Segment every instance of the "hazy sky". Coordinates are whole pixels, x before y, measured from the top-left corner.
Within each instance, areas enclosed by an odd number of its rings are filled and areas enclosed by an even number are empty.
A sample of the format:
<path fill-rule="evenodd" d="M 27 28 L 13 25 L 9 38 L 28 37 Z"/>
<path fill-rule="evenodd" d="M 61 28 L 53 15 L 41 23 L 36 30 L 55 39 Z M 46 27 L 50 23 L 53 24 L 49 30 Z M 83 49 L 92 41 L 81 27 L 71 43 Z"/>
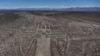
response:
<path fill-rule="evenodd" d="M 45 8 L 43 7 L 50 8 L 58 8 L 71 7 L 100 7 L 100 0 L 0 0 L 0 8 Z"/>

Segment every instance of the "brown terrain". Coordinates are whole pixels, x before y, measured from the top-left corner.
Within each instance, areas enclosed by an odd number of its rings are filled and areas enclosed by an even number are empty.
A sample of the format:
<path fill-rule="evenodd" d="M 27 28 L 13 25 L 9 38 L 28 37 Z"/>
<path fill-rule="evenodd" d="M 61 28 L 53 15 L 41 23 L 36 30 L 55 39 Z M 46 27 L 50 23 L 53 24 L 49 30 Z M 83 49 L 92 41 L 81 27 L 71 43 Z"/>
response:
<path fill-rule="evenodd" d="M 0 56 L 100 56 L 100 13 L 98 12 L 53 12 L 55 11 L 48 12 L 44 11 L 46 12 L 40 11 L 41 12 L 31 11 L 17 11 L 13 12 L 0 12 Z"/>

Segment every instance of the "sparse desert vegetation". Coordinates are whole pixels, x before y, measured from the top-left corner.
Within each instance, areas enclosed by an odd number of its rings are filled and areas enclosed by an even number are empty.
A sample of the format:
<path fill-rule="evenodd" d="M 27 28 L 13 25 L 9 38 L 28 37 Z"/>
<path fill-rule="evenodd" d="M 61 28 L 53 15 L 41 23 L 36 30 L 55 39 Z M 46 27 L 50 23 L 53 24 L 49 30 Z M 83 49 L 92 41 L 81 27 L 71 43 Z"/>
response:
<path fill-rule="evenodd" d="M 61 12 L 49 11 L 51 12 L 43 11 L 14 11 L 12 12 L 0 12 L 0 56 L 100 56 L 100 12 Z"/>

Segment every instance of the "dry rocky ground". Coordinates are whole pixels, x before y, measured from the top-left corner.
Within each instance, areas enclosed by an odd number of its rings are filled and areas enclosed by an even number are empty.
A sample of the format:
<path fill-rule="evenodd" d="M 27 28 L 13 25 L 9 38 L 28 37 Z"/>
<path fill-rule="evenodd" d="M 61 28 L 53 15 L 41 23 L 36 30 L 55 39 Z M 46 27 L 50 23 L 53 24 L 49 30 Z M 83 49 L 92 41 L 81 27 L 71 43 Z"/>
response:
<path fill-rule="evenodd" d="M 100 13 L 96 12 L 33 12 L 25 11 L 27 12 L 21 11 L 23 12 L 19 11 L 21 12 L 0 12 L 0 56 L 100 56 Z"/>

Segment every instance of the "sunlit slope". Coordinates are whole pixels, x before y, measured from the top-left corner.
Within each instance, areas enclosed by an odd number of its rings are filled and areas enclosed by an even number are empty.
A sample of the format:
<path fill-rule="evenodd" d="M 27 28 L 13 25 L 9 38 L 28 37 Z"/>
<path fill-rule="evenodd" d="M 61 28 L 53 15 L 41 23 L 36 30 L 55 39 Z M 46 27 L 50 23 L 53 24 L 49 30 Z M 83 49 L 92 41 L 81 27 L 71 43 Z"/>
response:
<path fill-rule="evenodd" d="M 3 56 L 7 54 L 7 56 L 15 56 L 15 55 L 17 52 L 17 55 L 16 56 L 19 55 L 19 56 L 24 55 L 36 55 L 32 52 L 35 52 L 36 39 L 40 37 L 41 36 L 37 35 L 36 36 L 37 24 L 41 24 L 42 22 L 46 21 L 45 23 L 50 25 L 51 35 L 56 35 L 54 36 L 59 37 L 59 35 L 65 35 L 66 33 L 66 39 L 68 38 L 72 40 L 87 40 L 96 39 L 100 39 L 100 24 L 99 20 L 100 22 L 99 16 L 100 14 L 91 14 L 87 13 L 89 14 L 81 13 L 69 13 L 65 14 L 61 13 L 55 14 L 53 13 L 49 14 L 43 13 L 38 15 L 33 13 L 25 12 L 12 12 L 10 13 L 2 13 L 0 16 L 0 56 Z M 60 38 L 62 38 L 61 36 Z"/>

